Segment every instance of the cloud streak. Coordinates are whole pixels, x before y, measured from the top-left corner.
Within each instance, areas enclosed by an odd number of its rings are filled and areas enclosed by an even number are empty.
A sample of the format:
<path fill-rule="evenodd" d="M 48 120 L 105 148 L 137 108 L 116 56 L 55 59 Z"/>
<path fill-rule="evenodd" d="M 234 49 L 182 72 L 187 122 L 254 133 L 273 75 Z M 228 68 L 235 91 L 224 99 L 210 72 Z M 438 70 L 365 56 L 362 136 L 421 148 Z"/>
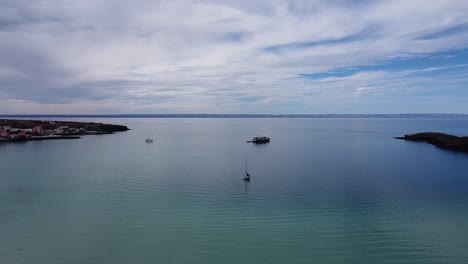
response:
<path fill-rule="evenodd" d="M 468 2 L 449 0 L 434 1 L 429 5 L 423 0 L 365 1 L 288 1 L 284 0 L 258 1 L 190 1 L 186 0 L 164 1 L 82 0 L 40 1 L 7 0 L 0 2 L 0 113 L 46 112 L 50 106 L 57 113 L 317 113 L 454 112 L 468 112 L 468 107 L 456 100 L 449 105 L 446 101 L 466 96 L 467 68 L 452 58 L 467 57 L 464 50 L 468 48 Z M 352 74 L 339 77 L 317 78 L 312 77 L 350 69 L 354 69 Z M 423 66 L 412 63 L 431 56 L 442 56 Z M 404 69 L 392 69 L 388 67 L 398 61 L 409 66 Z M 413 102 L 415 107 L 403 107 Z"/>

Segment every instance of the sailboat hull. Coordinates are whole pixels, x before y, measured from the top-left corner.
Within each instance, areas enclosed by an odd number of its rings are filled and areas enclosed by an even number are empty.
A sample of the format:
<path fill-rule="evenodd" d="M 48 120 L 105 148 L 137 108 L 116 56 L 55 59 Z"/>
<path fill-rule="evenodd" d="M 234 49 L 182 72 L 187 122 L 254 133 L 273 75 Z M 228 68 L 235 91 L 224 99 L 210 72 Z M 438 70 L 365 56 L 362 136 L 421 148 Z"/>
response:
<path fill-rule="evenodd" d="M 250 181 L 250 174 L 247 172 L 246 171 L 243 179 L 245 181 Z"/>

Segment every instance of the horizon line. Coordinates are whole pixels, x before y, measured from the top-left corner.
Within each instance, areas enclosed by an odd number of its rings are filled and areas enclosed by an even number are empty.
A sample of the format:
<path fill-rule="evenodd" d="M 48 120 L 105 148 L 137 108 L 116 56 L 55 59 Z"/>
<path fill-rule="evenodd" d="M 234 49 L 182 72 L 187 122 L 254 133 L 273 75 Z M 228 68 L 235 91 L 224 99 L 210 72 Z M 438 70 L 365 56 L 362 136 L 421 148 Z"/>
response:
<path fill-rule="evenodd" d="M 367 118 L 377 117 L 388 118 L 395 118 L 402 117 L 400 118 L 417 117 L 468 117 L 468 114 L 462 113 L 416 113 L 368 114 L 288 114 L 213 114 L 200 113 L 196 114 L 0 114 L 0 118 L 80 118 Z"/>

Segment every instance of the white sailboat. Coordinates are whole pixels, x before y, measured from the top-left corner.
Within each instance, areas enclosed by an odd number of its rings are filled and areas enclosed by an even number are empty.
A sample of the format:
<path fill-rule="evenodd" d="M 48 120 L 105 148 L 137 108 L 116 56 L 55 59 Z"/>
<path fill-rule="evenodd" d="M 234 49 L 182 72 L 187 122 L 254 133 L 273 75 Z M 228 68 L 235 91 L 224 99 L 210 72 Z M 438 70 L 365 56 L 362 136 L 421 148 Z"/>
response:
<path fill-rule="evenodd" d="M 248 172 L 247 165 L 247 158 L 246 156 L 245 165 L 245 171 L 243 180 L 247 182 L 250 182 L 250 173 Z"/>
<path fill-rule="evenodd" d="M 144 140 L 146 141 L 144 142 L 149 143 L 153 143 L 153 138 L 154 137 L 150 136 Z"/>

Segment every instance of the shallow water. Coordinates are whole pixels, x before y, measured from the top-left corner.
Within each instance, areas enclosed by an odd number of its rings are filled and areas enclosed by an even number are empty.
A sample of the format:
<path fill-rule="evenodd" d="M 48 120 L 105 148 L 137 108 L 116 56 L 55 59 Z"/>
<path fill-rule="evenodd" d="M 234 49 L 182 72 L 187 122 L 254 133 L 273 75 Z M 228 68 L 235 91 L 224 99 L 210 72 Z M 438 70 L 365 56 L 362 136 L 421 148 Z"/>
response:
<path fill-rule="evenodd" d="M 128 125 L 133 130 L 113 135 L 87 136 L 78 140 L 48 141 L 0 145 L 0 263 L 468 263 L 468 155 L 441 150 L 426 144 L 401 141 L 392 138 L 408 133 L 427 131 L 447 132 L 459 135 L 468 134 L 468 119 L 441 119 L 122 119 L 94 120 Z M 263 145 L 253 145 L 244 142 L 257 134 L 271 135 L 272 143 Z M 247 184 L 242 181 L 246 156 L 253 181 Z M 148 144 L 143 141 L 148 136 L 154 137 L 154 144 Z"/>

